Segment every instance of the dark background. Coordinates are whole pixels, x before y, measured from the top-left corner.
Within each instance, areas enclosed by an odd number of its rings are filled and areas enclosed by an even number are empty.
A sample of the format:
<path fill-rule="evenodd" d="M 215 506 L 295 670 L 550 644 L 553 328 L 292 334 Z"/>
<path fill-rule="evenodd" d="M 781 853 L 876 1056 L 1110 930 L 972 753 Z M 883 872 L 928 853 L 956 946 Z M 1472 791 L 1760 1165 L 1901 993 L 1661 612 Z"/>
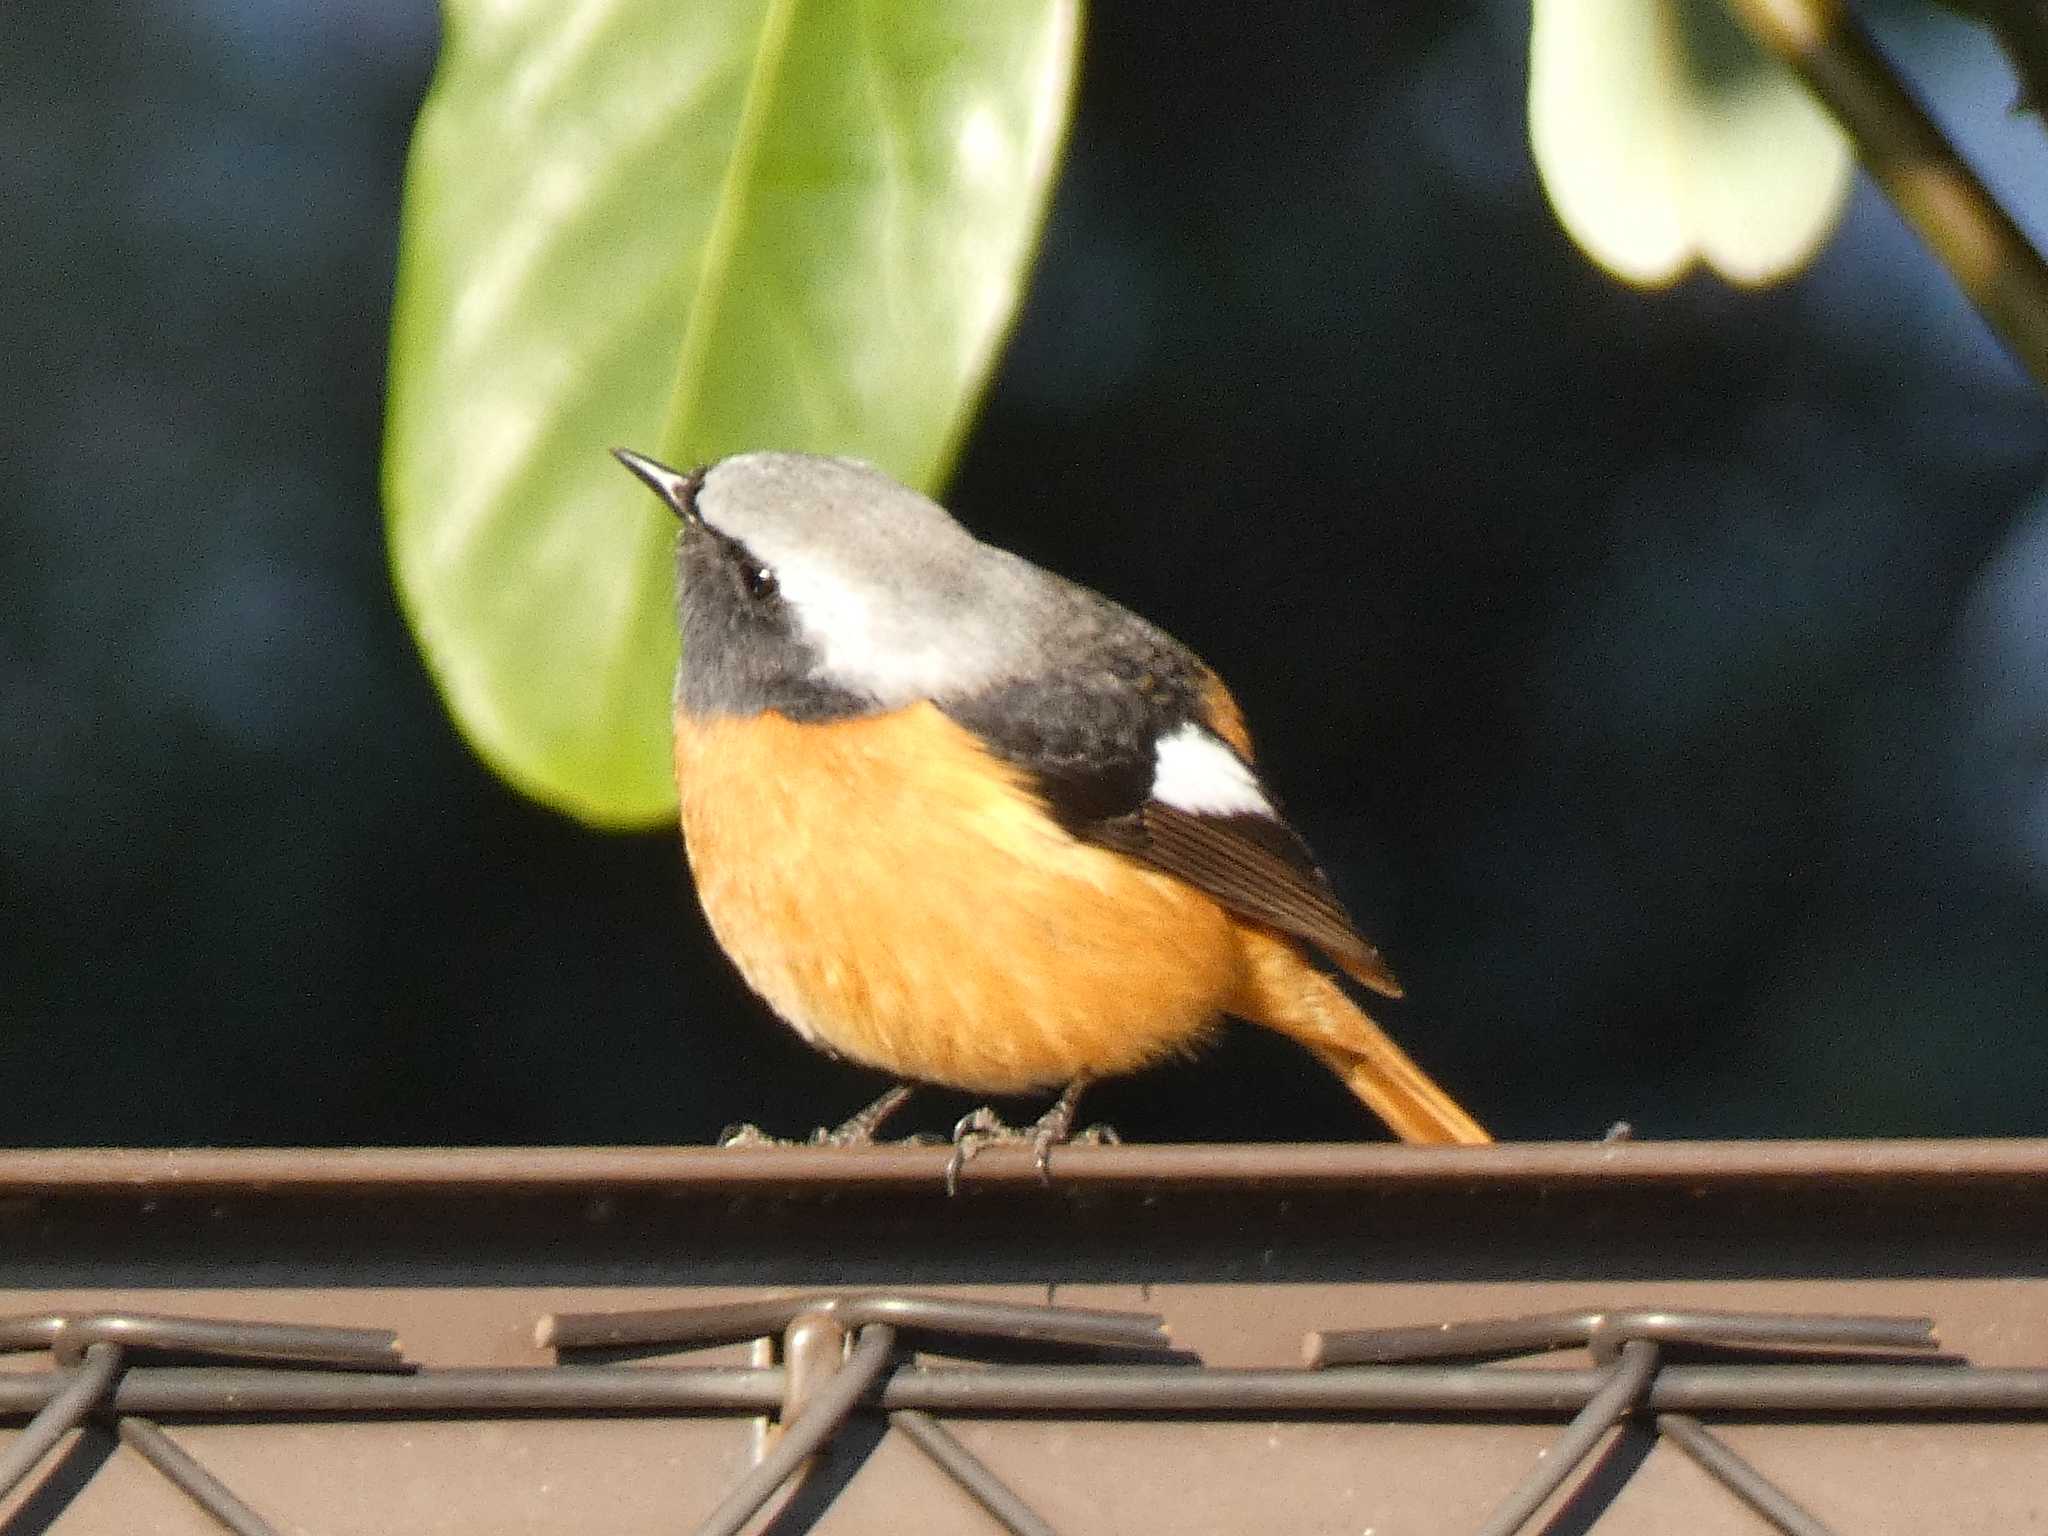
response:
<path fill-rule="evenodd" d="M 2048 423 L 2036 395 L 1867 183 L 1810 275 L 1760 296 L 1703 279 L 1644 296 L 1600 276 L 1556 228 L 1533 177 L 1523 118 L 1526 5 L 1096 7 L 1072 152 L 1028 308 L 949 499 L 974 528 L 1139 607 L 1205 653 L 1245 698 L 1273 780 L 1411 989 L 1391 1021 L 1476 1113 L 1507 1137 L 1590 1137 L 1625 1116 L 1646 1136 L 2048 1132 Z M 454 737 L 396 612 L 385 569 L 376 476 L 401 156 L 436 44 L 432 9 L 395 0 L 164 0 L 113 7 L 7 0 L 0 43 L 0 1138 L 10 1143 L 698 1141 L 743 1118 L 791 1133 L 855 1108 L 877 1081 L 811 1055 L 746 997 L 696 917 L 675 837 L 592 834 L 498 785 Z M 1088 1107 L 1138 1139 L 1354 1137 L 1379 1133 L 1306 1056 L 1241 1029 L 1212 1057 L 1100 1090 Z M 1987 42 L 1963 22 L 1903 9 L 1879 14 L 1886 38 L 2025 221 L 2048 193 L 2048 143 Z M 939 1127 L 965 1105 L 933 1095 L 922 1123 Z"/>

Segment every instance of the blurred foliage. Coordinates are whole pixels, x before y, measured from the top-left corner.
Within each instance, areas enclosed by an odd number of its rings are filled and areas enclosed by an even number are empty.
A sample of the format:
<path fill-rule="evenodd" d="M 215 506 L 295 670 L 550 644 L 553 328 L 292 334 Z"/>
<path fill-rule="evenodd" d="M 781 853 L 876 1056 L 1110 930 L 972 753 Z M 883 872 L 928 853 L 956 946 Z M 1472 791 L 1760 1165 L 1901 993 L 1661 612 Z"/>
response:
<path fill-rule="evenodd" d="M 1563 226 L 1592 259 L 1615 276 L 1642 287 L 1672 283 L 1701 263 L 1731 282 L 1759 286 L 1786 278 L 1810 260 L 1838 223 L 1853 169 L 1847 141 L 1789 70 L 1769 57 L 1739 29 L 1722 0 L 1534 0 L 1529 69 L 1529 133 L 1543 187 Z"/>
<path fill-rule="evenodd" d="M 390 547 L 402 601 L 456 722 L 486 759 L 529 794 L 598 825 L 654 824 L 673 808 L 666 702 L 675 661 L 669 518 L 601 452 L 623 443 L 687 465 L 760 444 L 867 457 L 913 485 L 934 486 L 949 465 L 1010 324 L 1042 221 L 1070 109 L 1078 0 L 703 0 L 610 0 L 565 13 L 553 4 L 448 0 L 443 55 L 417 127 L 405 191 L 385 470 Z"/>

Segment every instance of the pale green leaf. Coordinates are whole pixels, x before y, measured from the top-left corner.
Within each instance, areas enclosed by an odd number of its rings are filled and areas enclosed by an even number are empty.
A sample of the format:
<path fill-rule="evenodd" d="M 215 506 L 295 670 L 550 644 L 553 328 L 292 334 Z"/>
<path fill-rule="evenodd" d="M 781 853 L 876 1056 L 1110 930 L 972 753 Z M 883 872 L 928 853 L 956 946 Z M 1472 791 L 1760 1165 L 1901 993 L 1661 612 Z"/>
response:
<path fill-rule="evenodd" d="M 456 722 L 488 761 L 527 792 L 598 825 L 649 825 L 671 813 L 668 701 L 675 654 L 670 562 L 674 522 L 604 451 L 624 444 L 685 465 L 756 446 L 855 454 L 927 488 L 948 468 L 1013 315 L 1040 227 L 1070 107 L 1078 0 L 447 0 L 444 53 L 415 134 L 405 195 L 384 476 L 391 555 L 401 599 Z"/>
<path fill-rule="evenodd" d="M 1741 33 L 1720 0 L 1534 0 L 1529 83 L 1531 144 L 1545 190 L 1564 228 L 1595 262 L 1627 281 L 1647 286 L 1672 282 L 1701 262 L 1732 282 L 1755 285 L 1776 281 L 1803 266 L 1825 241 L 1838 219 L 1854 169 L 1847 140 L 1794 77 Z"/>

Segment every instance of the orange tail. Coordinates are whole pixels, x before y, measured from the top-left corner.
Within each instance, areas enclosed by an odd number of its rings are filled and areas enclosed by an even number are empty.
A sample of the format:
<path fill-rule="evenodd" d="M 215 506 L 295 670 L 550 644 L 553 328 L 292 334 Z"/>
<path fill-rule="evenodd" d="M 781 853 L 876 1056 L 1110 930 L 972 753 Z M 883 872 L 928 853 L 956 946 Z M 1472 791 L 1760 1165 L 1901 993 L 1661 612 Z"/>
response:
<path fill-rule="evenodd" d="M 1319 1059 L 1330 1069 L 1405 1142 L 1428 1144 L 1489 1144 L 1493 1138 L 1362 1013 L 1359 1020 L 1376 1037 L 1370 1050 L 1353 1053 L 1326 1047 L 1311 1047 Z"/>
<path fill-rule="evenodd" d="M 1493 1139 L 1337 986 L 1335 981 L 1313 967 L 1289 941 L 1261 932 L 1244 931 L 1243 939 L 1249 964 L 1245 1000 L 1236 1013 L 1302 1042 L 1404 1142 L 1428 1144 L 1487 1144 Z"/>

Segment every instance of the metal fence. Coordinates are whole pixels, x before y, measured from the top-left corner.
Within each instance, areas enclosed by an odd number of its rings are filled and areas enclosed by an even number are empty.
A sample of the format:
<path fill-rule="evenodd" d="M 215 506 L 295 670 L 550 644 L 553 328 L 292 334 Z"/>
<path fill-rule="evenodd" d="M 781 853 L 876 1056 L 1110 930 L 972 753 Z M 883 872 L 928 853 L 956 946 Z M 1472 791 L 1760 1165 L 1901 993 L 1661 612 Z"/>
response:
<path fill-rule="evenodd" d="M 1653 1529 L 1871 1532 L 1925 1527 L 1930 1480 L 1949 1531 L 2048 1528 L 2048 1370 L 2013 1359 L 2048 1339 L 2041 1269 L 2048 1147 L 1557 1149 L 1424 1158 L 1390 1149 L 1202 1149 L 1139 1179 L 1111 1148 L 1072 1159 L 1051 1191 L 998 1162 L 977 1203 L 934 1196 L 940 1155 L 887 1155 L 800 1178 L 815 1159 L 748 1153 L 619 1156 L 610 1177 L 591 1177 L 594 1153 L 481 1155 L 389 1153 L 382 1180 L 313 1154 L 41 1154 L 41 1177 L 0 1160 L 3 1295 L 59 1303 L 0 1319 L 0 1422 L 0 1531 L 683 1530 L 1274 1530 L 1477 1531 Z M 777 1267 L 814 1275 L 835 1245 L 844 1270 L 929 1271 L 966 1294 L 899 1288 L 777 1290 Z M 646 1484 L 585 1476 L 580 1511 L 544 1510 L 551 1467 L 581 1458 L 646 1469 Z M 1998 1363 L 1941 1351 L 1930 1319 L 1806 1303 L 1915 1296 Z M 378 1481 L 393 1425 L 430 1442 L 401 1499 Z M 588 1431 L 549 1450 L 510 1456 L 489 1426 L 572 1426 Z M 252 1322 L 191 1315 L 226 1285 L 243 1308 L 267 1297 L 301 1316 Z M 433 1328 L 416 1354 L 391 1330 L 359 1325 L 381 1303 Z M 151 1467 L 189 1499 L 182 1517 L 113 1474 Z M 1058 1301 L 1074 1288 L 1160 1298 L 1156 1312 Z M 430 1473 L 480 1453 L 504 1475 L 451 1480 L 437 1501 Z M 290 1463 L 236 1449 L 281 1428 L 292 1430 Z M 674 1305 L 529 1306 L 549 1286 L 576 1302 L 668 1299 Z M 1503 1317 L 1480 1304 L 1566 1297 L 1570 1306 Z M 1658 1444 L 1706 1476 L 1674 1482 Z M 148 1310 L 108 1305 L 124 1278 Z M 1703 1305 L 1763 1295 L 1802 1306 Z M 1817 1426 L 1830 1448 L 1802 1478 Z M 1673 1304 L 1643 1305 L 1652 1273 Z M 957 1272 L 979 1247 L 984 1276 Z"/>

